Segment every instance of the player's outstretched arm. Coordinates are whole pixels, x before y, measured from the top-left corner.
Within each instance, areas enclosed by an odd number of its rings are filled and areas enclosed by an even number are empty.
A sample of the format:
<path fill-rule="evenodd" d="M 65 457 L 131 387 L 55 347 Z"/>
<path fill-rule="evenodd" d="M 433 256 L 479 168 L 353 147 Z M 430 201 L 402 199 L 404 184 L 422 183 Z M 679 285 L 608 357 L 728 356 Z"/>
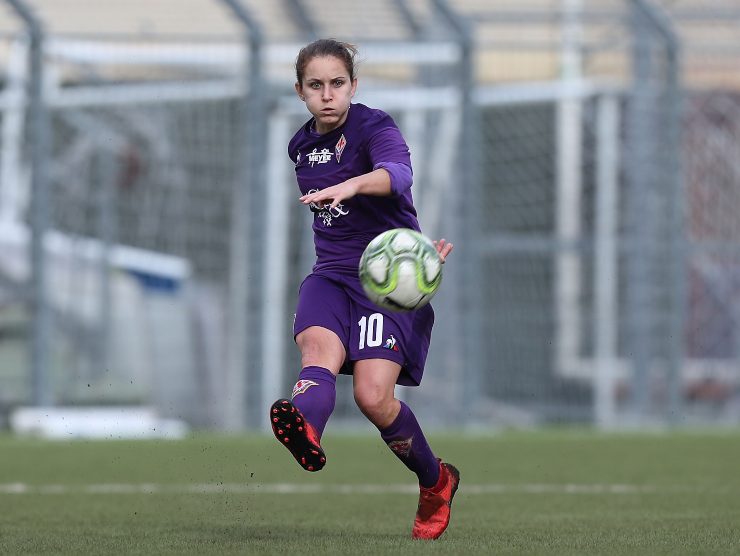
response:
<path fill-rule="evenodd" d="M 443 238 L 442 239 L 433 241 L 434 244 L 440 257 L 441 262 L 444 264 L 448 255 L 452 252 L 454 245 Z"/>
<path fill-rule="evenodd" d="M 321 206 L 331 201 L 331 208 L 335 207 L 344 200 L 351 198 L 358 194 L 381 196 L 387 196 L 392 194 L 390 177 L 388 173 L 385 169 L 377 169 L 368 173 L 351 178 L 343 182 L 312 193 L 307 194 L 300 197 L 299 201 L 306 205 L 311 203 L 315 203 Z"/>

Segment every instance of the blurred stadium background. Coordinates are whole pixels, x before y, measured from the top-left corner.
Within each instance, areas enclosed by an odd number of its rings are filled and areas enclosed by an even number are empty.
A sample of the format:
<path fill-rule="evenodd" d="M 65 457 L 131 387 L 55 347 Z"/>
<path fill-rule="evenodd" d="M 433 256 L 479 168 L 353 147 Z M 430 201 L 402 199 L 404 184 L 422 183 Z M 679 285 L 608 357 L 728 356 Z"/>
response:
<path fill-rule="evenodd" d="M 551 423 L 585 423 L 607 428 L 740 424 L 740 28 L 740 0 L 383 0 L 324 3 L 313 0 L 127 0 L 1 0 L 0 5 L 0 429 L 20 407 L 142 407 L 202 430 L 263 430 L 268 403 L 288 392 L 300 368 L 290 329 L 297 287 L 314 260 L 308 214 L 300 207 L 285 144 L 307 115 L 293 91 L 293 62 L 300 45 L 325 35 L 357 43 L 361 54 L 359 100 L 393 114 L 412 148 L 416 203 L 427 235 L 452 239 L 457 247 L 435 305 L 438 318 L 423 387 L 400 392 L 430 428 L 533 426 Z M 356 427 L 363 421 L 353 406 L 349 380 L 341 381 L 334 426 Z"/>

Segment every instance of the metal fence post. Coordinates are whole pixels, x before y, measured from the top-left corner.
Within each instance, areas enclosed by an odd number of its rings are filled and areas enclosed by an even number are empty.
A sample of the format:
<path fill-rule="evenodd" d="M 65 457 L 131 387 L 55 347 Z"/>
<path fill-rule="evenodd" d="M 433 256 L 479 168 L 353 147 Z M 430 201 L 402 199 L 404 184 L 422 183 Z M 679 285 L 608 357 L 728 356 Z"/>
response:
<path fill-rule="evenodd" d="M 461 318 L 459 336 L 463 362 L 462 375 L 464 383 L 460 391 L 460 408 L 476 408 L 475 400 L 480 399 L 484 385 L 483 375 L 486 371 L 482 350 L 484 318 L 481 298 L 484 294 L 483 273 L 478 242 L 481 227 L 480 202 L 480 135 L 479 116 L 476 108 L 474 95 L 475 91 L 474 40 L 469 23 L 453 10 L 446 0 L 434 0 L 434 6 L 456 35 L 461 51 L 460 76 L 459 80 L 462 108 L 462 131 L 459 141 L 459 170 L 462 194 L 458 196 L 460 203 L 456 208 L 460 219 L 455 243 L 459 264 L 459 281 L 458 286 Z M 476 422 L 475 414 L 468 411 L 460 415 L 467 425 Z"/>
<path fill-rule="evenodd" d="M 260 261 L 263 251 L 261 247 L 264 234 L 265 213 L 258 205 L 265 197 L 264 161 L 266 157 L 267 109 L 262 61 L 263 33 L 259 24 L 238 0 L 222 0 L 243 27 L 245 48 L 248 53 L 245 78 L 247 87 L 242 110 L 244 139 L 242 164 L 234 190 L 231 233 L 232 239 L 230 285 L 231 317 L 230 328 L 231 376 L 234 388 L 229 392 L 233 399 L 229 428 L 241 428 L 245 423 L 254 428 L 258 426 L 261 414 L 260 397 L 260 373 L 270 371 L 262 368 L 262 339 L 260 333 L 261 304 L 265 302 L 260 294 L 263 282 Z"/>
<path fill-rule="evenodd" d="M 650 116 L 653 105 L 651 98 L 652 61 L 649 31 L 639 3 L 634 1 L 631 12 L 633 39 L 633 84 L 631 94 L 631 102 L 628 108 L 628 137 L 631 161 L 628 167 L 629 184 L 628 209 L 629 236 L 627 244 L 632 256 L 627 259 L 628 285 L 627 294 L 628 334 L 633 370 L 633 390 L 631 398 L 636 419 L 640 420 L 646 416 L 648 398 L 648 378 L 651 355 L 650 337 L 651 310 L 648 291 L 650 247 L 653 236 L 649 230 L 651 218 L 649 198 L 655 185 L 653 177 L 653 164 L 651 159 L 655 130 Z"/>
<path fill-rule="evenodd" d="M 27 111 L 29 119 L 29 140 L 31 155 L 31 197 L 30 208 L 31 240 L 29 244 L 30 271 L 29 300 L 31 317 L 30 366 L 32 401 L 36 406 L 47 406 L 53 403 L 53 390 L 49 380 L 49 360 L 51 325 L 51 313 L 48 300 L 44 239 L 50 220 L 48 165 L 50 133 L 49 119 L 43 96 L 43 66 L 44 30 L 42 22 L 23 0 L 8 0 L 11 7 L 25 23 L 29 38 L 29 82 Z"/>
<path fill-rule="evenodd" d="M 655 334 L 655 306 L 650 304 L 651 289 L 657 288 L 656 261 L 660 194 L 671 196 L 667 218 L 671 229 L 670 251 L 673 283 L 669 284 L 671 309 L 667 328 L 671 334 L 666 355 L 670 420 L 678 419 L 680 399 L 680 371 L 683 361 L 683 310 L 685 291 L 683 275 L 685 271 L 683 228 L 683 196 L 679 158 L 680 111 L 678 71 L 678 39 L 669 24 L 648 0 L 632 0 L 633 50 L 634 80 L 629 120 L 631 162 L 629 166 L 630 180 L 631 251 L 634 260 L 630 264 L 628 299 L 631 347 L 634 366 L 634 409 L 638 420 L 644 420 L 649 409 L 650 370 L 658 353 Z M 667 67 L 661 68 L 654 52 L 656 43 L 666 49 Z M 659 97 L 662 91 L 667 97 L 665 102 Z"/>
<path fill-rule="evenodd" d="M 618 348 L 617 320 L 618 308 L 618 230 L 619 196 L 618 180 L 619 170 L 619 125 L 620 121 L 619 104 L 616 95 L 605 93 L 598 98 L 597 111 L 597 121 L 596 184 L 594 244 L 594 350 L 595 358 L 593 383 L 594 415 L 596 425 L 604 429 L 614 428 L 616 421 L 616 405 L 615 401 L 616 367 Z"/>
<path fill-rule="evenodd" d="M 674 39 L 669 46 L 669 95 L 667 108 L 669 112 L 668 147 L 668 155 L 667 164 L 673 192 L 672 223 L 672 256 L 673 266 L 672 275 L 674 282 L 672 286 L 672 314 L 670 336 L 669 369 L 670 376 L 668 418 L 669 423 L 674 425 L 679 423 L 683 417 L 682 388 L 682 371 L 686 353 L 685 340 L 687 293 L 687 208 L 687 197 L 681 157 L 683 121 L 683 110 L 681 76 L 681 52 L 680 43 Z"/>
<path fill-rule="evenodd" d="M 647 0 L 634 0 L 646 20 L 661 38 L 666 50 L 665 85 L 665 101 L 660 107 L 663 111 L 665 125 L 662 130 L 664 136 L 660 142 L 662 146 L 660 161 L 664 179 L 667 185 L 666 193 L 671 195 L 669 203 L 669 225 L 671 233 L 670 257 L 671 265 L 669 339 L 667 359 L 668 394 L 667 421 L 674 426 L 682 419 L 682 370 L 685 354 L 684 336 L 686 312 L 687 248 L 686 225 L 686 198 L 681 161 L 682 113 L 681 62 L 680 40 L 670 21 Z"/>
<path fill-rule="evenodd" d="M 111 360 L 111 353 L 113 306 L 114 297 L 112 293 L 111 272 L 111 249 L 116 242 L 117 232 L 117 222 L 116 201 L 117 194 L 115 181 L 116 175 L 116 167 L 115 154 L 103 147 L 94 160 L 94 170 L 97 177 L 98 190 L 96 194 L 97 228 L 100 244 L 100 249 L 96 260 L 99 292 L 99 303 L 98 322 L 93 349 L 93 376 L 98 377 L 109 371 Z"/>

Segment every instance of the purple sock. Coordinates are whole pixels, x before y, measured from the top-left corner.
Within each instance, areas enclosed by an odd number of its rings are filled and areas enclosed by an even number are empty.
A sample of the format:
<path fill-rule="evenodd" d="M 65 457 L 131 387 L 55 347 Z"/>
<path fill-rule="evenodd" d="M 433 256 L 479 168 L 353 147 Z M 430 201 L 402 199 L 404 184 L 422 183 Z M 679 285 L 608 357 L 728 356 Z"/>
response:
<path fill-rule="evenodd" d="M 292 396 L 292 402 L 301 412 L 305 418 L 321 436 L 328 420 L 335 406 L 336 391 L 335 387 L 336 377 L 327 369 L 315 366 L 307 366 L 301 370 L 298 380 L 293 389 Z"/>
<path fill-rule="evenodd" d="M 396 456 L 412 471 L 417 475 L 421 486 L 429 488 L 436 484 L 439 478 L 439 463 L 432 452 L 412 411 L 406 404 L 400 402 L 401 408 L 399 414 L 390 426 L 380 431 L 383 439 Z"/>

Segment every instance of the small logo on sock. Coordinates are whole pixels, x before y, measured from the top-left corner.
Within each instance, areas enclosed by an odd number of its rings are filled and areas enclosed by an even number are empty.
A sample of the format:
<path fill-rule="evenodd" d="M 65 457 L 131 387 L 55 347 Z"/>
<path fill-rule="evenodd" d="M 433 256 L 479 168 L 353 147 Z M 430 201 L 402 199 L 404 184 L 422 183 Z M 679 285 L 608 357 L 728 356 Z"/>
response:
<path fill-rule="evenodd" d="M 396 440 L 392 441 L 387 444 L 390 449 L 397 455 L 403 458 L 407 458 L 410 454 L 413 437 L 411 437 L 405 440 Z"/>
<path fill-rule="evenodd" d="M 318 386 L 318 383 L 314 382 L 314 381 L 302 379 L 297 382 L 294 387 L 292 393 L 292 399 L 296 397 L 297 395 L 305 393 L 310 387 L 314 386 Z"/>
<path fill-rule="evenodd" d="M 390 335 L 390 336 L 386 341 L 383 347 L 394 351 L 399 351 L 398 344 L 397 346 L 397 341 L 393 335 Z"/>

